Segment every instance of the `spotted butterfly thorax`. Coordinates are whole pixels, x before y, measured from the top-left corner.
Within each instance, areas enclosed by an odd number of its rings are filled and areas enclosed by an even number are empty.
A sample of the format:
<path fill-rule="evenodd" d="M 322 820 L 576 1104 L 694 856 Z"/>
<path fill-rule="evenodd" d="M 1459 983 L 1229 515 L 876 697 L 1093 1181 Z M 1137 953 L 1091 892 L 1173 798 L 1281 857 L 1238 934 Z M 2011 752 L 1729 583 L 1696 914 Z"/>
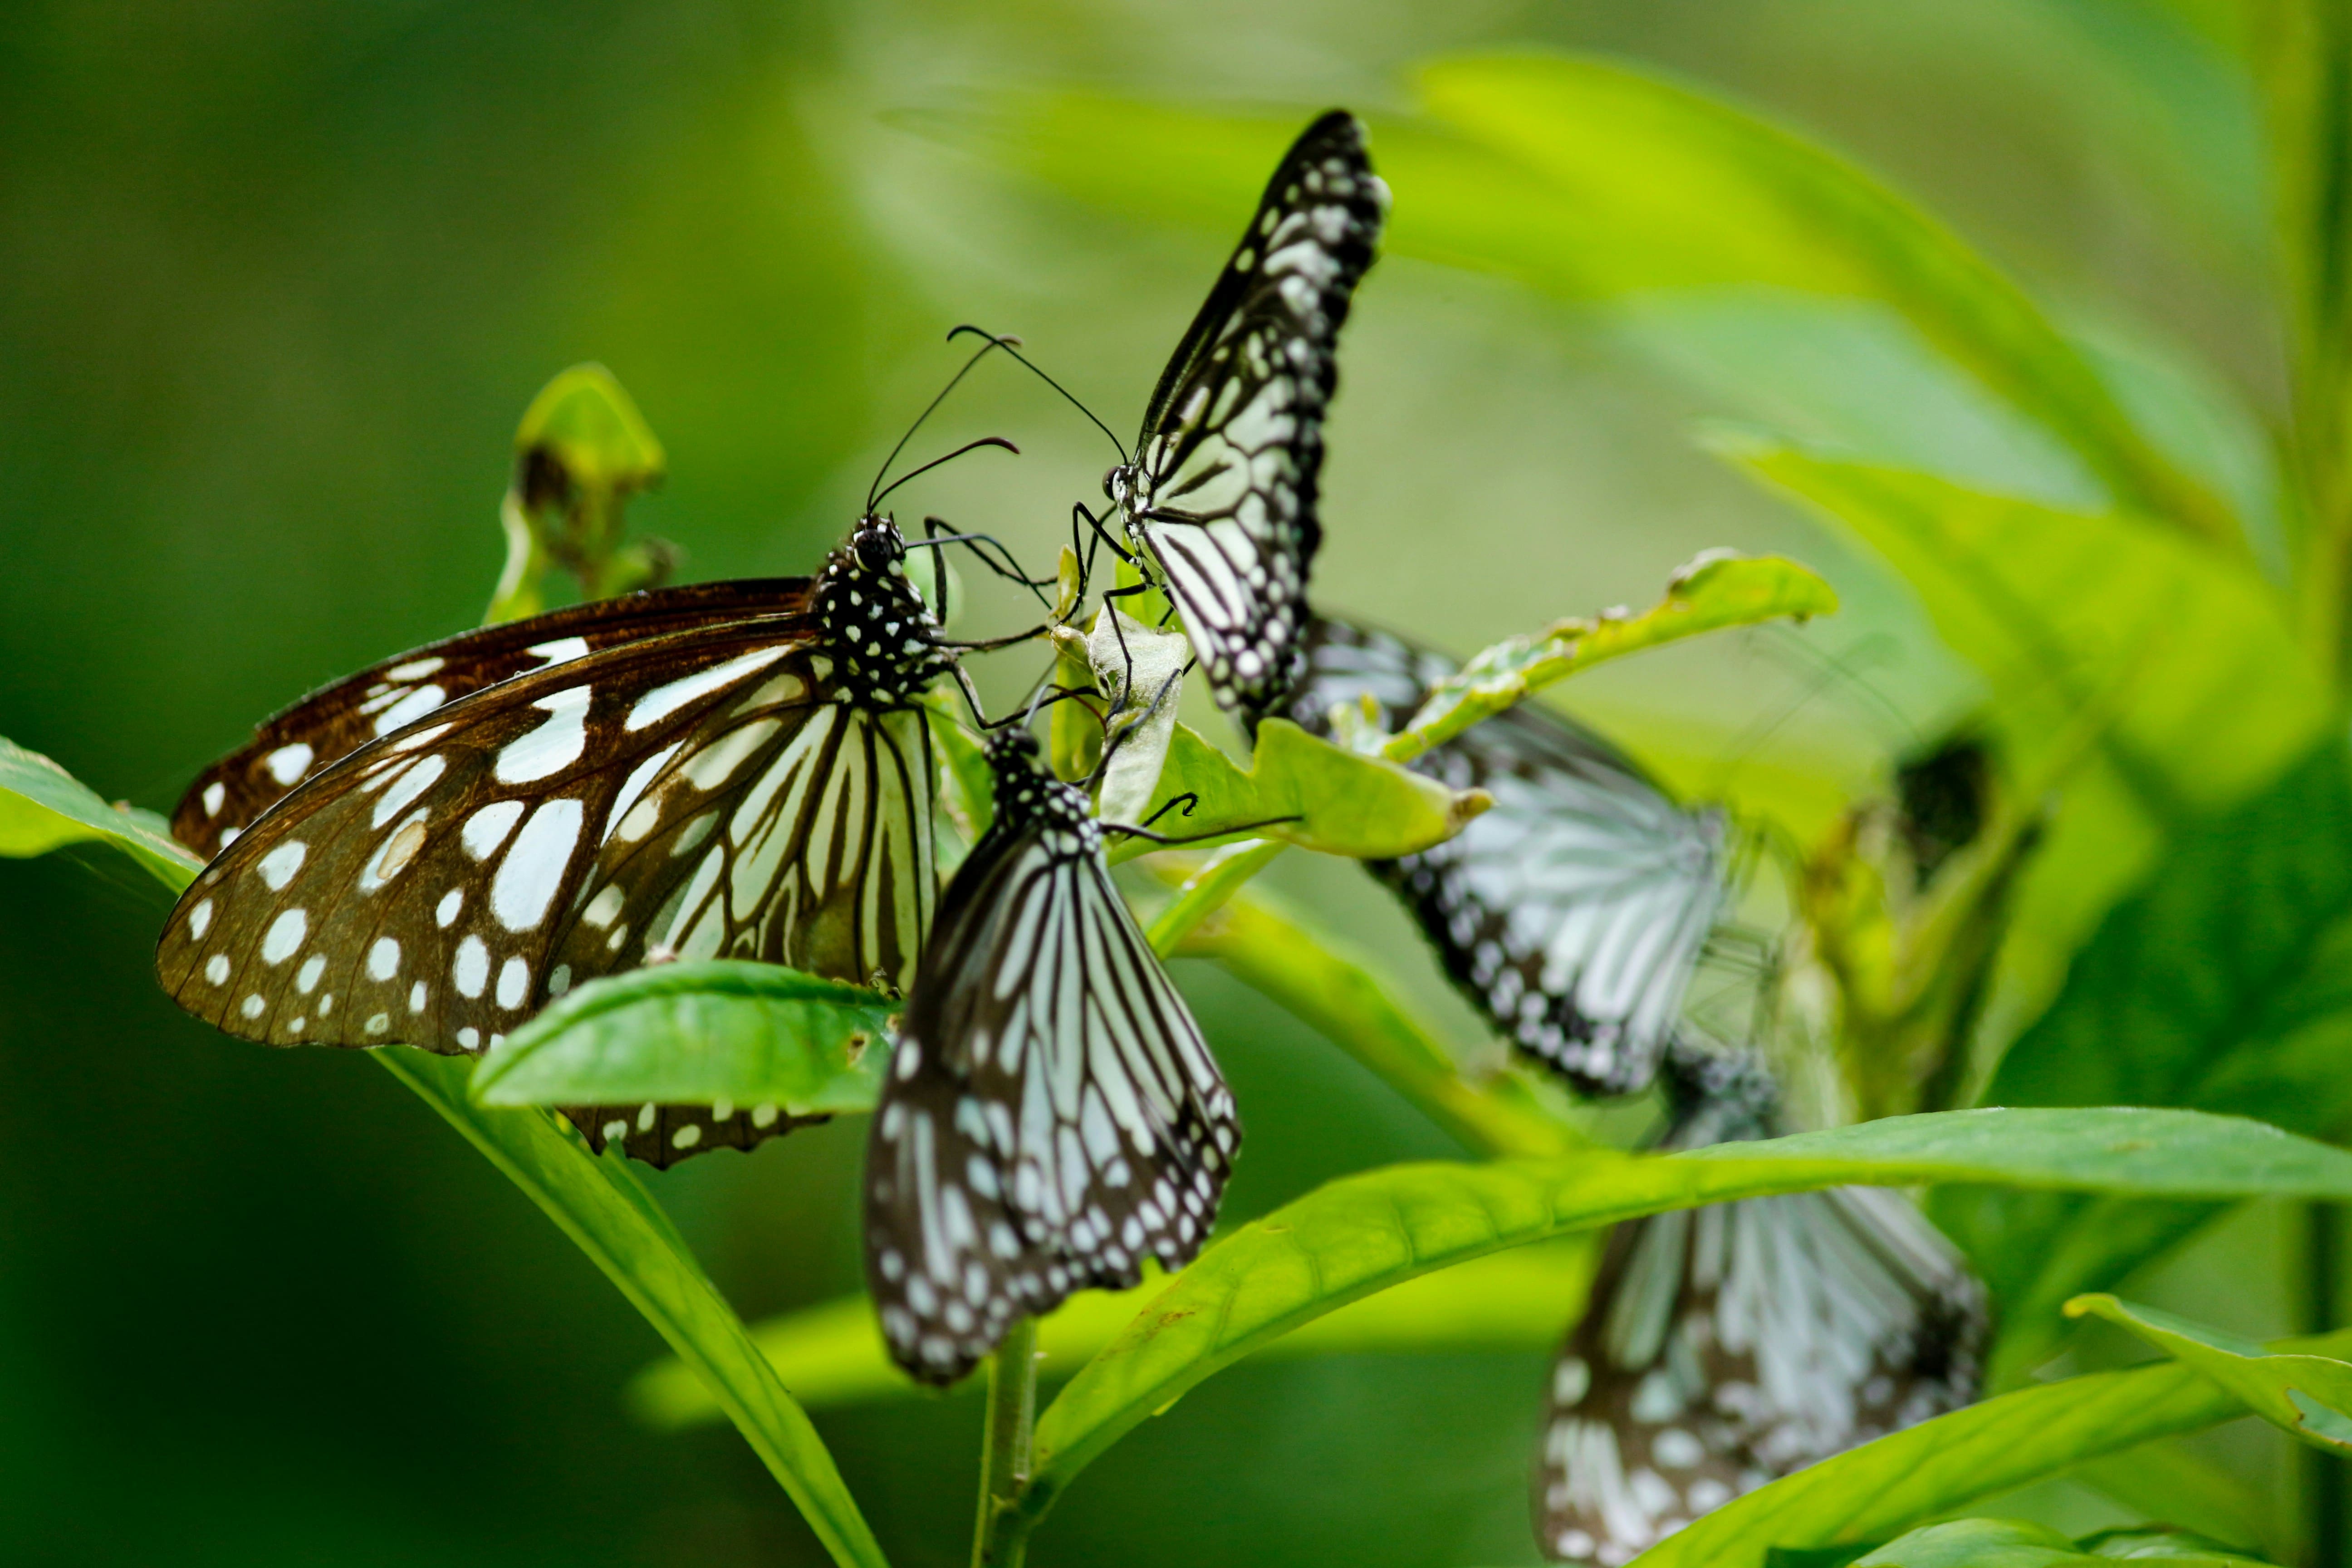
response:
<path fill-rule="evenodd" d="M 1615 1567 L 1736 1496 L 1844 1449 L 1969 1404 L 1977 1396 L 1990 1319 L 1983 1288 L 1956 1251 L 1906 1197 L 1879 1188 L 1843 1188 L 1747 1200 L 1654 1215 L 1616 1228 L 1585 1309 L 1555 1367 L 1533 1492 L 1539 1544 L 1554 1560 Z M 1778 1132 L 1778 1096 L 1769 1074 L 1748 1058 L 1677 1046 L 1662 1077 L 1675 1115 L 1664 1146 L 1687 1148 L 1767 1137 Z"/>
<path fill-rule="evenodd" d="M 1324 415 L 1337 385 L 1336 345 L 1357 285 L 1372 262 L 1389 204 L 1387 186 L 1372 173 L 1360 121 L 1336 110 L 1317 120 L 1285 153 L 1236 248 L 1162 374 L 1149 402 L 1133 459 L 1112 468 L 1104 482 L 1131 546 L 1176 605 L 1217 701 L 1250 721 L 1277 706 L 1296 670 L 1309 566 L 1321 539 L 1317 512 Z"/>
<path fill-rule="evenodd" d="M 1231 1095 L 1186 1006 L 1107 874 L 1102 835 L 1082 793 L 1045 773 L 1034 739 L 1017 727 L 991 738 L 995 819 L 949 885 L 935 938 L 922 959 L 869 1136 L 866 1174 L 866 1275 L 892 1357 L 918 1379 L 944 1385 L 963 1376 L 995 1346 L 1017 1316 L 1044 1314 L 1077 1289 L 1134 1286 L 1147 1257 L 1176 1268 L 1195 1256 L 1213 1224 L 1240 1136 Z"/>
<path fill-rule="evenodd" d="M 236 1036 L 269 1044 L 366 1047 L 400 1041 L 443 1053 L 479 1052 L 574 984 L 648 963 L 718 956 L 767 961 L 857 984 L 909 982 L 937 905 L 934 760 L 922 689 L 952 666 L 933 618 L 906 575 L 904 542 L 888 519 L 867 517 L 816 577 L 656 591 L 490 628 L 415 650 L 328 689 L 263 725 L 254 742 L 205 773 L 174 815 L 185 842 L 222 846 L 173 912 L 156 958 L 162 984 L 187 1010 Z M 747 1147 L 793 1124 L 776 1107 L 643 1107 L 567 1110 L 589 1139 L 660 1164 L 710 1146 Z"/>
<path fill-rule="evenodd" d="M 1549 708 L 1521 703 L 1435 748 L 1412 765 L 1456 789 L 1486 789 L 1495 804 L 1454 838 L 1415 857 L 1365 864 L 1411 910 L 1456 986 L 1507 1037 L 1587 1094 L 1612 1097 L 1646 1088 L 1675 1029 L 1695 969 L 1725 900 L 1726 826 L 1719 812 L 1684 808 L 1632 760 L 1595 731 Z M 1313 733 L 1330 735 L 1333 710 L 1371 701 L 1389 731 L 1404 729 L 1433 687 L 1456 671 L 1454 662 L 1391 632 L 1317 616 L 1305 636 L 1306 672 L 1290 697 L 1288 716 Z"/>

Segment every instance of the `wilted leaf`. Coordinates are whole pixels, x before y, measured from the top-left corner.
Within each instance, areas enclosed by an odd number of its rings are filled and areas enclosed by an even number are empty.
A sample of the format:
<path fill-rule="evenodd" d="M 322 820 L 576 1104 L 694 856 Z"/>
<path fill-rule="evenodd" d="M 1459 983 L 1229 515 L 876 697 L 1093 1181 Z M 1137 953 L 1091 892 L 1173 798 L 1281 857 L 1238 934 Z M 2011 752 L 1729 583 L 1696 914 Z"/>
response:
<path fill-rule="evenodd" d="M 1449 837 L 1488 803 L 1483 792 L 1458 792 L 1390 762 L 1353 754 L 1309 734 L 1286 719 L 1269 719 L 1260 723 L 1252 766 L 1245 772 L 1187 726 L 1177 724 L 1147 818 L 1189 794 L 1197 803 L 1170 810 L 1153 824 L 1154 833 L 1208 841 L 1246 836 L 1273 838 L 1332 854 L 1360 858 L 1393 858 L 1424 849 Z M 1114 843 L 1108 858 L 1116 863 L 1155 848 L 1150 840 L 1132 838 Z"/>
<path fill-rule="evenodd" d="M 1148 626 L 1123 615 L 1114 605 L 1105 604 L 1098 612 L 1086 646 L 1097 689 L 1119 719 L 1113 727 L 1110 756 L 1097 792 L 1097 813 L 1107 820 L 1134 823 L 1148 816 L 1175 729 L 1183 671 L 1192 658 L 1190 643 L 1181 633 Z"/>
<path fill-rule="evenodd" d="M 880 994 L 772 964 L 727 959 L 656 965 L 593 980 L 560 997 L 486 1054 L 475 1072 L 469 1092 L 479 1104 L 500 1106 L 636 1103 L 770 1105 L 794 1115 L 871 1110 L 889 1049 L 885 1022 L 896 1005 Z"/>
<path fill-rule="evenodd" d="M 1024 1509 L 1042 1514 L 1070 1479 L 1114 1440 L 1220 1369 L 1331 1310 L 1419 1275 L 1516 1245 L 1670 1209 L 1746 1197 L 1856 1184 L 1895 1185 L 1957 1181 L 2205 1197 L 2352 1194 L 2352 1155 L 2249 1121 L 2182 1111 L 2102 1109 L 2079 1110 L 1980 1110 L 1897 1118 L 1823 1132 L 1644 1158 L 1592 1152 L 1575 1158 L 1475 1165 L 1404 1164 L 1339 1179 L 1209 1247 L 1068 1386 L 1037 1424 L 1038 1470 Z"/>
<path fill-rule="evenodd" d="M 535 615 L 547 607 L 541 583 L 549 565 L 559 565 L 579 578 L 583 597 L 594 599 L 652 585 L 667 574 L 669 547 L 652 542 L 624 548 L 622 541 L 626 503 L 632 496 L 660 482 L 666 471 L 666 454 L 627 393 L 604 366 L 588 363 L 562 372 L 532 400 L 516 433 L 514 474 L 500 513 L 508 542 L 508 557 L 485 622 L 497 623 Z"/>

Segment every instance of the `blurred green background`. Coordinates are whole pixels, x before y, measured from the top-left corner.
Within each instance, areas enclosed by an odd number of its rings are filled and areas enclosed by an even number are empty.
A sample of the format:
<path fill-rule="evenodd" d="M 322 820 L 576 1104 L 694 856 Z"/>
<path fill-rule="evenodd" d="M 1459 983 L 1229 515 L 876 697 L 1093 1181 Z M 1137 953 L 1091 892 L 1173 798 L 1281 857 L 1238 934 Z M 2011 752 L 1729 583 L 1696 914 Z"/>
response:
<path fill-rule="evenodd" d="M 1008 331 L 1124 431 L 1237 227 L 1116 219 L 1003 169 L 968 128 L 1008 88 L 1076 85 L 1195 105 L 1395 107 L 1414 61 L 1475 48 L 1597 49 L 1726 93 L 1847 152 L 1940 211 L 2107 356 L 2157 418 L 2198 433 L 2217 481 L 2259 521 L 2271 486 L 2258 444 L 2180 366 L 2194 352 L 2258 409 L 2281 399 L 2252 106 L 2196 0 L 1000 0 L 996 3 L 26 3 L 0 33 L 0 730 L 113 795 L 165 809 L 197 767 L 308 686 L 477 619 L 500 559 L 496 514 L 515 419 L 548 376 L 583 358 L 611 365 L 669 448 L 671 479 L 633 518 L 683 546 L 689 577 L 806 571 L 851 521 L 875 463 L 956 362 L 940 339 L 962 320 Z M 146 964 L 162 903 L 124 873 L 54 858 L 0 868 L 0 1557 L 30 1563 L 768 1563 L 818 1560 L 807 1533 L 731 1430 L 660 1436 L 631 1423 L 618 1391 L 659 1342 L 528 1203 L 398 1086 L 354 1055 L 265 1052 L 201 1029 L 155 992 Z M 1653 599 L 1674 565 L 1712 544 L 1790 552 L 1832 577 L 1849 608 L 1807 633 L 1702 641 L 1580 681 L 1575 703 L 1689 787 L 1769 797 L 1795 822 L 1818 821 L 1974 698 L 1898 580 L 1701 451 L 1693 422 L 1723 414 L 2063 501 L 2084 491 L 2069 462 L 1877 313 L 1717 292 L 1575 310 L 1496 279 L 1391 258 L 1360 295 L 1330 435 L 1318 597 L 1464 649 L 1559 616 Z M 1543 1362 L 1486 1356 L 1291 1361 L 1225 1373 L 1107 1458 L 1038 1538 L 1039 1563 L 1531 1562 L 1525 1500 Z M 1235 1084 L 1251 1135 L 1227 1213 L 1244 1218 L 1348 1169 L 1454 1152 L 1444 1138 L 1338 1052 L 1218 973 L 1179 973 Z M 857 1123 L 688 1163 L 656 1184 L 749 1319 L 853 1289 Z M 1041 566 L 1101 477 L 1108 444 L 1002 364 L 978 374 L 915 449 L 1002 431 L 1027 455 L 980 455 L 899 493 L 900 512 L 995 530 Z M 894 1562 L 956 1562 L 971 1510 L 977 1403 L 928 1399 L 820 1419 Z M 1285 867 L 1288 885 L 1391 961 L 1396 980 L 1474 1037 L 1400 919 L 1342 867 Z M 2292 1327 L 2264 1285 L 2184 1304 L 2247 1332 Z M 2259 1214 L 2206 1242 L 2254 1267 L 2277 1243 Z M 2091 917 L 2120 887 L 2053 893 Z M 975 626 L 1019 613 L 982 592 Z"/>

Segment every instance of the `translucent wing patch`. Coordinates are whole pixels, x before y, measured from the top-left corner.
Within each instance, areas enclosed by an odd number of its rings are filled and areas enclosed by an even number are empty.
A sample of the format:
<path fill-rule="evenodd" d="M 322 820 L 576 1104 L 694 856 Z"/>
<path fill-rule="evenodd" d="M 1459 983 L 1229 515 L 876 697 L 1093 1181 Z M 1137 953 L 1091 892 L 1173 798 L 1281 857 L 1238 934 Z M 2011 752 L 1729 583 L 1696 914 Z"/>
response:
<path fill-rule="evenodd" d="M 919 973 L 870 1137 L 866 1177 L 866 1276 L 893 1357 L 919 1379 L 953 1383 L 993 1348 L 1016 1316 L 1045 1313 L 1076 1289 L 1133 1286 L 1148 1256 L 1173 1269 L 1193 1258 L 1213 1223 L 1240 1134 L 1230 1094 L 1190 1014 L 1109 879 L 1083 795 L 1036 773 L 1033 751 L 1007 759 L 998 746 L 997 822 L 950 882 L 940 927 Z"/>
<path fill-rule="evenodd" d="M 1316 511 L 1325 411 L 1336 386 L 1336 343 L 1357 283 L 1371 264 L 1389 201 L 1386 188 L 1371 171 L 1360 122 L 1338 110 L 1321 118 L 1292 145 L 1267 186 L 1256 214 L 1160 380 L 1147 410 L 1134 464 L 1114 470 L 1110 485 L 1133 544 L 1148 552 L 1180 611 L 1220 703 L 1253 716 L 1277 703 L 1295 669 L 1308 568 L 1320 539 Z"/>
<path fill-rule="evenodd" d="M 1612 1237 L 1588 1309 L 1555 1366 L 1534 1498 L 1540 1544 L 1556 1560 L 1614 1567 L 1730 1499 L 1828 1456 L 1967 1404 L 1976 1397 L 1988 1321 L 1984 1290 L 1953 1249 L 1903 1195 L 1877 1189 L 1848 1188 L 1749 1200 L 1654 1216 L 1621 1226 Z M 1766 1122 L 1703 1099 L 1668 1142 L 1681 1146 L 1763 1134 Z"/>
<path fill-rule="evenodd" d="M 1674 1029 L 1691 975 L 1723 901 L 1724 827 L 1718 815 L 1683 810 L 1632 761 L 1594 733 L 1549 710 L 1523 704 L 1475 727 L 1415 764 L 1454 788 L 1486 788 L 1496 804 L 1456 837 L 1422 855 L 1367 866 L 1409 905 L 1454 984 L 1515 1043 L 1564 1074 L 1583 1093 L 1613 1096 L 1646 1087 Z M 1291 701 L 1291 718 L 1318 733 L 1330 734 L 1330 709 L 1370 699 L 1391 730 L 1403 727 L 1432 684 L 1454 671 L 1452 662 L 1391 634 L 1320 617 L 1309 627 L 1307 674 Z"/>
<path fill-rule="evenodd" d="M 791 578 L 741 581 L 656 590 L 591 603 L 471 632 L 408 650 L 318 690 L 256 727 L 253 740 L 200 773 L 173 810 L 173 837 L 205 857 L 215 855 L 279 798 L 362 746 L 422 718 L 445 703 L 514 677 L 548 668 L 618 644 L 710 624 L 803 612 L 810 595 L 811 579 Z"/>

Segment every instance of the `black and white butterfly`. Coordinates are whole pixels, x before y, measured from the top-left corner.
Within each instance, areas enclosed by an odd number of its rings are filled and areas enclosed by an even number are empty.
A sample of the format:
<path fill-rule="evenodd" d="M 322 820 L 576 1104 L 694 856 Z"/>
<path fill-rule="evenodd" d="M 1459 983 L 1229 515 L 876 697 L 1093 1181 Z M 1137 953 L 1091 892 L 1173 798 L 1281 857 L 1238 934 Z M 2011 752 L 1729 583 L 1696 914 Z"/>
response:
<path fill-rule="evenodd" d="M 1555 1366 L 1533 1498 L 1541 1548 L 1556 1560 L 1614 1567 L 1739 1494 L 1849 1447 L 1958 1407 L 1976 1398 L 1989 1321 L 1984 1289 L 1950 1245 L 1902 1194 L 1877 1188 L 1841 1188 L 1670 1212 L 1621 1226 L 1612 1237 L 1587 1309 Z M 1664 1144 L 1682 1149 L 1776 1133 L 1777 1096 L 1769 1075 L 1749 1059 L 1676 1047 L 1664 1076 L 1676 1116 Z"/>
<path fill-rule="evenodd" d="M 1521 703 L 1436 748 L 1414 765 L 1456 789 L 1484 788 L 1495 805 L 1448 842 L 1399 861 L 1366 863 L 1412 910 L 1453 980 L 1505 1035 L 1591 1095 L 1619 1095 L 1645 1088 L 1672 1034 L 1691 977 L 1724 901 L 1726 829 L 1719 814 L 1682 808 L 1630 759 L 1592 731 L 1549 710 Z M 1307 674 L 1291 696 L 1289 717 L 1314 732 L 1330 734 L 1332 710 L 1371 700 L 1389 731 L 1403 729 L 1433 686 L 1456 670 L 1452 661 L 1394 635 L 1319 616 L 1308 626 Z"/>
<path fill-rule="evenodd" d="M 1194 1021 L 1107 873 L 1102 834 L 1081 791 L 1045 773 L 1034 737 L 1015 727 L 991 738 L 995 819 L 951 880 L 914 986 L 870 1134 L 866 1177 L 866 1274 L 892 1356 L 915 1377 L 942 1384 L 960 1379 L 996 1345 L 1016 1316 L 1043 1314 L 1079 1288 L 1134 1286 L 1147 1256 L 1173 1269 L 1194 1257 L 1213 1222 L 1240 1135 L 1231 1096 Z"/>
<path fill-rule="evenodd" d="M 1372 263 L 1390 195 L 1370 166 L 1361 123 L 1336 110 L 1321 117 L 1297 140 L 1275 172 L 1249 226 L 1152 391 L 1133 458 L 1112 468 L 1104 482 L 1130 546 L 1172 598 L 1219 703 L 1253 719 L 1276 705 L 1295 672 L 1309 564 L 1321 538 L 1316 511 L 1325 411 L 1336 386 L 1336 343 L 1357 283 Z"/>
<path fill-rule="evenodd" d="M 206 772 L 174 814 L 175 832 L 215 858 L 182 898 L 160 942 L 156 968 L 164 988 L 187 1010 L 236 1036 L 275 1045 L 372 1046 L 399 1041 L 446 1053 L 480 1051 L 576 983 L 647 963 L 721 956 L 780 963 L 835 979 L 900 988 L 910 981 L 937 905 L 934 756 L 922 691 L 953 662 L 905 569 L 906 546 L 891 521 L 869 515 L 815 577 L 655 591 L 478 631 L 411 651 L 327 689 L 261 726 L 253 742 Z M 567 1110 L 597 1149 L 613 1141 L 657 1165 L 711 1146 L 746 1147 L 791 1125 L 774 1106 Z"/>

